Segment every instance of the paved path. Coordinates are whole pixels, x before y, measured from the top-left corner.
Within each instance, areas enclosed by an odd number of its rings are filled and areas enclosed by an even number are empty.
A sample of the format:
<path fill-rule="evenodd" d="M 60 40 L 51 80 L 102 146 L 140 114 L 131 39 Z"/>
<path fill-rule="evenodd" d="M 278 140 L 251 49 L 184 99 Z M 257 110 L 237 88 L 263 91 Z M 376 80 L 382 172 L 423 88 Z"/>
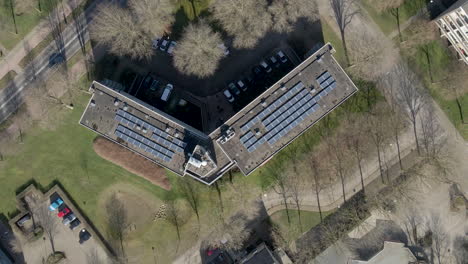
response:
<path fill-rule="evenodd" d="M 348 42 L 352 43 L 354 41 L 359 42 L 358 38 L 363 34 L 371 34 L 373 39 L 381 41 L 375 43 L 376 49 L 380 49 L 379 44 L 386 53 L 383 58 L 376 58 L 372 61 L 368 61 L 374 68 L 372 79 L 378 79 L 387 74 L 392 67 L 400 61 L 398 50 L 393 47 L 392 39 L 384 36 L 378 27 L 363 9 L 360 15 L 356 16 L 348 27 Z M 444 130 L 444 136 L 446 139 L 454 160 L 457 164 L 455 174 L 458 175 L 458 182 L 467 185 L 463 190 L 468 190 L 468 182 L 463 176 L 463 172 L 468 171 L 468 167 L 467 163 L 462 161 L 468 157 L 468 146 L 445 114 L 433 100 L 437 120 Z M 341 184 L 342 183 L 338 182 L 328 188 L 320 192 L 320 199 L 322 210 L 330 210 L 339 207 L 343 202 Z M 283 199 L 273 190 L 271 190 L 262 197 L 269 214 L 273 213 L 284 208 Z M 378 163 L 376 158 L 371 158 L 364 161 L 364 165 L 365 185 L 374 180 L 379 178 L 379 170 Z M 402 156 L 404 157 L 415 148 L 414 137 L 410 126 L 401 136 L 401 142 Z M 305 210 L 318 211 L 316 195 L 311 188 L 303 190 L 302 195 L 303 199 L 302 203 Z M 356 171 L 345 182 L 345 190 L 347 198 L 351 197 L 355 192 L 361 189 L 359 173 Z M 338 33 L 337 29 L 334 22 L 328 0 L 318 0 L 319 10 L 321 17 L 326 20 L 333 28 Z M 385 150 L 384 155 L 389 167 L 398 163 L 397 152 L 395 147 L 388 146 Z M 287 203 L 294 209 L 292 200 Z M 399 78 L 399 76 L 395 76 L 392 78 Z"/>

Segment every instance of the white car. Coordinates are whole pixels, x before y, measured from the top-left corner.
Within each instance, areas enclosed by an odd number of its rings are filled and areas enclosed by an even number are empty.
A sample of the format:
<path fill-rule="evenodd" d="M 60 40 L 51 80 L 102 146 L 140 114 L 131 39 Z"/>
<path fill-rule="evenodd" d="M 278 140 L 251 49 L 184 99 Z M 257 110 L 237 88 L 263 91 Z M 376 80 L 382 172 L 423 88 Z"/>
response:
<path fill-rule="evenodd" d="M 233 101 L 234 103 L 234 98 L 230 92 L 228 91 L 230 90 L 224 90 L 223 94 L 224 94 L 228 101 L 232 103 Z"/>
<path fill-rule="evenodd" d="M 172 56 L 173 51 L 177 44 L 177 42 L 173 41 L 171 41 L 167 50 L 167 53 Z"/>
<path fill-rule="evenodd" d="M 238 80 L 240 81 L 237 81 L 237 85 L 242 91 L 246 91 L 247 89 L 247 87 L 242 80 Z"/>
<path fill-rule="evenodd" d="M 173 85 L 171 84 L 167 84 L 165 88 L 161 97 L 161 100 L 165 101 L 166 103 L 173 89 Z"/>
<path fill-rule="evenodd" d="M 261 61 L 260 64 L 261 67 L 268 73 L 272 71 L 272 69 L 265 61 Z"/>
<path fill-rule="evenodd" d="M 166 51 L 167 48 L 169 43 L 168 40 L 163 40 L 160 45 L 160 47 L 159 47 L 161 51 Z"/>
<path fill-rule="evenodd" d="M 221 44 L 220 45 L 219 43 L 218 48 L 222 50 L 224 54 L 224 56 L 228 56 L 230 53 L 229 47 L 228 49 L 224 44 L 224 43 Z"/>
<path fill-rule="evenodd" d="M 282 51 L 279 51 L 277 54 L 281 62 L 283 63 L 287 62 L 288 59 L 287 58 Z"/>

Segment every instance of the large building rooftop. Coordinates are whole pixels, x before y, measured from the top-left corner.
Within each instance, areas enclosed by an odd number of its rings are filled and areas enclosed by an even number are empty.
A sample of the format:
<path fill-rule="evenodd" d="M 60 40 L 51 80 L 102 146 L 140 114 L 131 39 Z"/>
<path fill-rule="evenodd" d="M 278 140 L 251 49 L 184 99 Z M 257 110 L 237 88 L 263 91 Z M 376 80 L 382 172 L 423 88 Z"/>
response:
<path fill-rule="evenodd" d="M 116 90 L 94 81 L 90 89 L 93 95 L 81 119 L 80 124 L 172 171 L 180 175 L 189 175 L 207 184 L 211 184 L 233 166 L 237 165 L 246 176 L 264 163 L 357 91 L 355 86 L 333 57 L 331 45 L 327 44 L 313 54 L 209 135 L 202 132 L 186 124 L 132 96 L 121 91 Z"/>

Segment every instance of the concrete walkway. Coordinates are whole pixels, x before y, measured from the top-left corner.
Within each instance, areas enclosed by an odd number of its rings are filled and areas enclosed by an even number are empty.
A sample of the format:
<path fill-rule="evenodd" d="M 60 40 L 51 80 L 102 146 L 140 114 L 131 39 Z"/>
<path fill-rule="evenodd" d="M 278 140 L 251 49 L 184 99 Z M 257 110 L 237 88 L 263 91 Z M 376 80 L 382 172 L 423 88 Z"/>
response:
<path fill-rule="evenodd" d="M 23 40 L 18 43 L 13 49 L 9 51 L 3 50 L 4 56 L 0 62 L 0 79 L 4 76 L 10 71 L 14 71 L 18 73 L 22 72 L 22 68 L 19 64 L 21 60 L 25 57 L 30 50 L 34 48 L 50 34 L 51 30 L 48 24 L 48 20 L 42 20 L 34 29 L 25 36 Z M 69 0 L 63 3 L 63 10 L 60 4 L 55 10 L 55 12 L 64 13 L 60 16 L 60 21 L 63 22 L 64 18 L 71 14 L 71 12 L 85 0 Z"/>

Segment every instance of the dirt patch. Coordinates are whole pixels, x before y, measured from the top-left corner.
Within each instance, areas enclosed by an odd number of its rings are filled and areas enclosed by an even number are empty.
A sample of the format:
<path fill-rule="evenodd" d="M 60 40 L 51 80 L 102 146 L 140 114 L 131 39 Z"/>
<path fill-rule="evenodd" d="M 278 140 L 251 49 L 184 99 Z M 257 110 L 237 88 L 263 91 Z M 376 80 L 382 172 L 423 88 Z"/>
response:
<path fill-rule="evenodd" d="M 154 184 L 166 190 L 171 190 L 171 185 L 168 179 L 165 175 L 165 170 L 152 162 L 128 150 L 121 146 L 102 137 L 98 137 L 94 140 L 93 147 L 97 154 L 105 159 L 110 161 L 124 168 L 130 172 L 142 177 Z"/>

